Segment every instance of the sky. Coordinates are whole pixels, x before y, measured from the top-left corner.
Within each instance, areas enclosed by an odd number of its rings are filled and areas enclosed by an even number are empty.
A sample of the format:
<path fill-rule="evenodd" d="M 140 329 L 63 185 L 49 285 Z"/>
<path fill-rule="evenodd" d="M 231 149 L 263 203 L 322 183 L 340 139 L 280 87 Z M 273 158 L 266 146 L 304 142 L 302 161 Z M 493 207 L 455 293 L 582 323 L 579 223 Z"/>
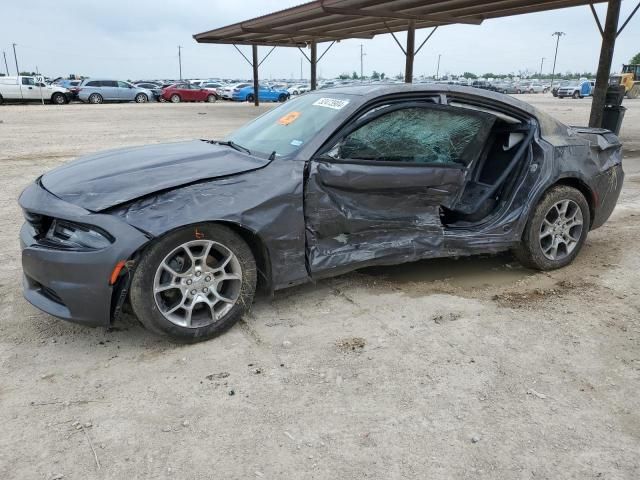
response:
<path fill-rule="evenodd" d="M 182 70 L 184 78 L 251 78 L 251 68 L 231 45 L 196 44 L 191 35 L 299 4 L 298 0 L 243 0 L 237 3 L 226 0 L 176 0 L 172 2 L 111 0 L 106 2 L 55 0 L 32 0 L 28 2 L 4 1 L 0 23 L 0 50 L 5 51 L 11 75 L 15 75 L 12 43 L 16 43 L 19 70 L 38 71 L 52 77 L 71 74 L 132 80 L 178 78 L 178 45 L 182 46 Z M 482 25 L 452 25 L 439 28 L 415 58 L 414 75 L 434 76 L 438 59 L 441 55 L 440 74 L 461 74 L 466 71 L 482 74 L 487 72 L 500 73 L 539 72 L 543 56 L 542 72 L 551 73 L 555 44 L 554 31 L 566 32 L 560 41 L 556 72 L 596 72 L 601 39 L 589 8 L 582 6 L 572 8 L 485 21 Z M 330 78 L 360 70 L 360 44 L 364 45 L 364 74 L 368 76 L 375 70 L 391 76 L 404 72 L 404 56 L 390 35 L 380 35 L 371 40 L 347 40 L 335 44 L 318 65 L 319 78 Z M 302 64 L 303 76 L 308 79 L 309 65 L 296 48 L 277 48 L 260 67 L 261 79 L 299 78 Z M 616 71 L 640 50 L 640 11 L 617 40 L 612 70 Z M 623 0 L 621 23 L 636 5 L 636 0 Z M 421 44 L 429 29 L 416 31 L 416 45 Z M 604 24 L 606 5 L 597 5 L 596 8 Z M 260 59 L 268 52 L 269 47 L 259 47 Z M 250 46 L 240 46 L 246 55 L 250 58 Z M 0 56 L 0 71 L 4 72 L 4 64 Z M 407 34 L 397 34 L 402 43 Z M 319 45 L 319 54 L 326 48 Z"/>

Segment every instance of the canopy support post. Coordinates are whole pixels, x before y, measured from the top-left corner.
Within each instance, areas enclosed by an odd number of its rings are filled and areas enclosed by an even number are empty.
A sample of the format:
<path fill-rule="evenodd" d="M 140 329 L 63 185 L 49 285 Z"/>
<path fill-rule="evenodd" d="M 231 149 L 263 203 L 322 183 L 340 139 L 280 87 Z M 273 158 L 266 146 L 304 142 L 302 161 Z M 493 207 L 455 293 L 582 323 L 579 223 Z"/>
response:
<path fill-rule="evenodd" d="M 404 79 L 405 83 L 412 83 L 413 79 L 413 72 L 415 53 L 415 20 L 410 20 L 408 24 L 407 36 L 406 51 L 405 49 L 406 54 L 405 77 Z"/>
<path fill-rule="evenodd" d="M 589 122 L 589 127 L 600 128 L 602 124 L 606 95 L 609 83 L 609 78 L 618 29 L 618 24 L 621 5 L 621 0 L 609 0 L 608 5 L 605 23 L 602 36 L 602 41 L 595 86 Z"/>
<path fill-rule="evenodd" d="M 254 104 L 257 108 L 259 105 L 259 86 L 258 69 L 259 65 L 258 56 L 258 46 L 254 44 L 252 47 L 252 60 L 253 76 L 254 98 Z"/>
<path fill-rule="evenodd" d="M 310 86 L 311 90 L 316 90 L 317 84 L 317 45 L 314 39 L 310 44 L 310 65 L 311 69 L 310 76 Z"/>

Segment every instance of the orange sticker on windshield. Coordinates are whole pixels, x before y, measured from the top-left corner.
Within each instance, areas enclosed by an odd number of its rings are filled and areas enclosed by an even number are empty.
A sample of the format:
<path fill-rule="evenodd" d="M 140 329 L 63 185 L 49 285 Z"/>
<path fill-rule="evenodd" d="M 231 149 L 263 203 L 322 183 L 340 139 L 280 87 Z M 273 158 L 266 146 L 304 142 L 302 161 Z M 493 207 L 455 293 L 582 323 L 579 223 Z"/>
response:
<path fill-rule="evenodd" d="M 285 115 L 278 120 L 278 123 L 282 125 L 288 125 L 292 123 L 300 116 L 300 112 L 294 111 Z"/>

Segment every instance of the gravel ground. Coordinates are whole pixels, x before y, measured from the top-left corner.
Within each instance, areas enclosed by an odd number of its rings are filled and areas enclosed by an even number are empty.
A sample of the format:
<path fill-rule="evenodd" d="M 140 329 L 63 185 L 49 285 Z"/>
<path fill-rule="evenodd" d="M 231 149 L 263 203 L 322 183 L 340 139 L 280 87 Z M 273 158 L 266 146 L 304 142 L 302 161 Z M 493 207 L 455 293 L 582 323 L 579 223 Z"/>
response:
<path fill-rule="evenodd" d="M 640 297 L 637 292 L 640 274 L 640 100 L 629 101 L 624 130 L 626 181 L 618 207 L 606 226 L 593 232 L 574 265 L 545 274 L 523 269 L 509 255 L 427 261 L 396 267 L 368 269 L 330 280 L 278 292 L 274 298 L 258 298 L 250 315 L 219 339 L 191 346 L 178 346 L 150 334 L 129 317 L 111 329 L 90 329 L 59 321 L 35 309 L 22 298 L 18 229 L 23 220 L 15 198 L 38 175 L 81 154 L 112 147 L 191 138 L 218 138 L 255 116 L 256 108 L 243 104 L 8 106 L 0 107 L 0 384 L 0 478 L 33 479 L 219 479 L 404 479 L 640 479 Z M 521 97 L 570 124 L 587 124 L 590 101 L 527 95 Z"/>

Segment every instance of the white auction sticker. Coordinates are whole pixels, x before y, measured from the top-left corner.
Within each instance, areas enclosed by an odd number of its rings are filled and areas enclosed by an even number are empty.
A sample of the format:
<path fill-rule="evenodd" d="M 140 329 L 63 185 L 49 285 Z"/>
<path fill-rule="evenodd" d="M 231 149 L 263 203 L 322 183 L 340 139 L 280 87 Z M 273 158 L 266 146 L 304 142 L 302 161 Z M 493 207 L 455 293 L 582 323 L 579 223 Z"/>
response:
<path fill-rule="evenodd" d="M 319 106 L 339 110 L 345 107 L 349 102 L 349 100 L 345 100 L 329 98 L 321 98 L 312 104 L 314 106 Z"/>

